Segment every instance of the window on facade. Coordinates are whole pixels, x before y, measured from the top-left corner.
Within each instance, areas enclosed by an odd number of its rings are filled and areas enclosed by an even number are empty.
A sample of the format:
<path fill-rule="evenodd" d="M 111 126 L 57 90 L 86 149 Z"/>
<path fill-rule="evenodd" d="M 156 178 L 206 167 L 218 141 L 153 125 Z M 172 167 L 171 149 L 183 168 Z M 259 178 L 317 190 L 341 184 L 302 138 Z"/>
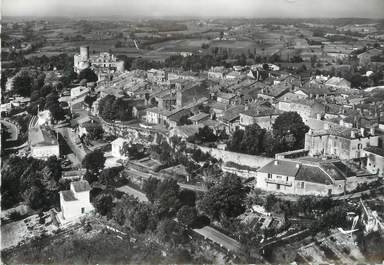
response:
<path fill-rule="evenodd" d="M 81 209 L 81 213 L 84 214 L 85 212 L 85 208 L 83 206 Z"/>
<path fill-rule="evenodd" d="M 280 184 L 277 184 L 276 188 L 278 189 L 276 190 L 280 190 L 281 187 Z"/>
<path fill-rule="evenodd" d="M 358 147 L 359 150 L 362 149 L 362 144 L 360 142 L 357 147 Z"/>
<path fill-rule="evenodd" d="M 304 182 L 301 182 L 300 184 L 300 188 L 302 188 L 303 190 L 304 186 Z"/>
<path fill-rule="evenodd" d="M 271 179 L 272 178 L 272 174 L 268 173 L 268 179 Z"/>

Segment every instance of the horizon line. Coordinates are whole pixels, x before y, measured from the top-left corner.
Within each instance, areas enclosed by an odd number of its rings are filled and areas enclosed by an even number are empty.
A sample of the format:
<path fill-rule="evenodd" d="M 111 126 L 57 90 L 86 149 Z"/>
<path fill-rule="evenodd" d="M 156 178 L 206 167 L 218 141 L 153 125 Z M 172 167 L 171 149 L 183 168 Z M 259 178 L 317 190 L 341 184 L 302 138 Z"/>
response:
<path fill-rule="evenodd" d="M 343 16 L 338 17 L 332 16 L 327 17 L 327 16 L 321 17 L 323 16 L 315 17 L 298 17 L 290 16 L 282 17 L 284 16 L 277 17 L 273 16 L 267 17 L 235 16 L 227 16 L 229 15 L 223 16 L 219 15 L 211 16 L 197 15 L 185 16 L 163 15 L 118 15 L 106 15 L 100 16 L 96 15 L 84 16 L 57 15 L 6 15 L 2 14 L 0 21 L 6 18 L 66 18 L 70 19 L 89 18 L 124 18 L 128 19 L 133 18 L 151 18 L 174 19 L 178 19 L 182 20 L 189 19 L 197 19 L 201 18 L 208 19 L 218 18 L 237 19 L 356 19 L 379 20 L 384 20 L 384 17 L 359 17 L 347 16 L 343 17 Z"/>

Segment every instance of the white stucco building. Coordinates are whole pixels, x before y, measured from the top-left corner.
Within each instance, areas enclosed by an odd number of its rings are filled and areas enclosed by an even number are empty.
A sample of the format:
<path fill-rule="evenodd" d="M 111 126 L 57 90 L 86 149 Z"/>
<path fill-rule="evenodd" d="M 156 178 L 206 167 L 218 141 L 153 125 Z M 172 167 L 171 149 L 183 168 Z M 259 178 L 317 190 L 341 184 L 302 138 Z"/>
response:
<path fill-rule="evenodd" d="M 363 157 L 365 156 L 367 159 L 366 163 L 366 167 L 369 172 L 373 174 L 377 174 L 377 176 L 382 177 L 384 177 L 384 149 L 382 148 L 371 146 L 369 146 L 364 149 L 363 153 Z"/>
<path fill-rule="evenodd" d="M 59 218 L 66 221 L 70 221 L 75 219 L 87 213 L 88 213 L 94 209 L 93 205 L 90 202 L 90 196 L 89 191 L 90 193 L 91 188 L 88 182 L 84 180 L 79 181 L 71 182 L 70 186 L 70 190 L 60 191 L 60 202 L 61 212 Z"/>
<path fill-rule="evenodd" d="M 111 153 L 113 157 L 122 159 L 126 159 L 128 158 L 125 153 L 124 155 L 122 151 L 125 143 L 129 143 L 129 140 L 121 138 L 118 138 L 111 142 L 112 149 Z"/>
<path fill-rule="evenodd" d="M 49 110 L 46 110 L 38 112 L 38 118 L 37 123 L 39 126 L 46 125 L 51 125 L 52 117 L 51 112 Z"/>
<path fill-rule="evenodd" d="M 263 190 L 284 193 L 284 194 L 307 195 L 313 195 L 326 196 L 338 194 L 342 194 L 345 188 L 346 178 L 338 168 L 332 162 L 310 163 L 306 163 L 290 160 L 274 160 L 258 170 L 255 187 Z"/>

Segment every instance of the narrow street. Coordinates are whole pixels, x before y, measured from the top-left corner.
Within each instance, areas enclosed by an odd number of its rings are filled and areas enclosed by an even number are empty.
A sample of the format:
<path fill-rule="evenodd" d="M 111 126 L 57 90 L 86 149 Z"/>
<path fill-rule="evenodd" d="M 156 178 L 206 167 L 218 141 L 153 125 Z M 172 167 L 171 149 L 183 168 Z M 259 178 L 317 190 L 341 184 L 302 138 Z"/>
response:
<path fill-rule="evenodd" d="M 73 132 L 72 132 L 70 128 L 65 127 L 63 128 L 59 128 L 55 129 L 56 131 L 57 132 L 61 134 L 68 145 L 79 161 L 81 164 L 81 162 L 84 158 L 86 154 L 86 151 L 76 144 L 75 141 L 76 137 L 79 137 Z"/>

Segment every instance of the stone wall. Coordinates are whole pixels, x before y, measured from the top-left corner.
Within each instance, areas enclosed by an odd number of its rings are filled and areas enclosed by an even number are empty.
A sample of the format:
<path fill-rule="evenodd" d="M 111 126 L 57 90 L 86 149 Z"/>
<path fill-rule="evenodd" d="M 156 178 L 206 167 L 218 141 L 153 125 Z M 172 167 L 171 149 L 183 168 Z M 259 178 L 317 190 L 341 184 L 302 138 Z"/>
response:
<path fill-rule="evenodd" d="M 346 191 L 352 191 L 360 184 L 364 183 L 368 184 L 375 181 L 379 179 L 380 178 L 376 175 L 366 175 L 368 176 L 364 176 L 352 177 L 348 178 L 346 184 Z"/>
<path fill-rule="evenodd" d="M 211 153 L 209 154 L 219 160 L 221 159 L 224 162 L 229 162 L 229 161 L 233 162 L 237 164 L 251 167 L 256 168 L 260 168 L 264 166 L 273 160 L 273 158 L 271 158 L 260 156 L 251 155 L 239 153 L 228 151 L 221 150 L 214 148 L 205 147 L 197 145 L 195 145 L 195 147 L 200 149 L 201 151 Z"/>

